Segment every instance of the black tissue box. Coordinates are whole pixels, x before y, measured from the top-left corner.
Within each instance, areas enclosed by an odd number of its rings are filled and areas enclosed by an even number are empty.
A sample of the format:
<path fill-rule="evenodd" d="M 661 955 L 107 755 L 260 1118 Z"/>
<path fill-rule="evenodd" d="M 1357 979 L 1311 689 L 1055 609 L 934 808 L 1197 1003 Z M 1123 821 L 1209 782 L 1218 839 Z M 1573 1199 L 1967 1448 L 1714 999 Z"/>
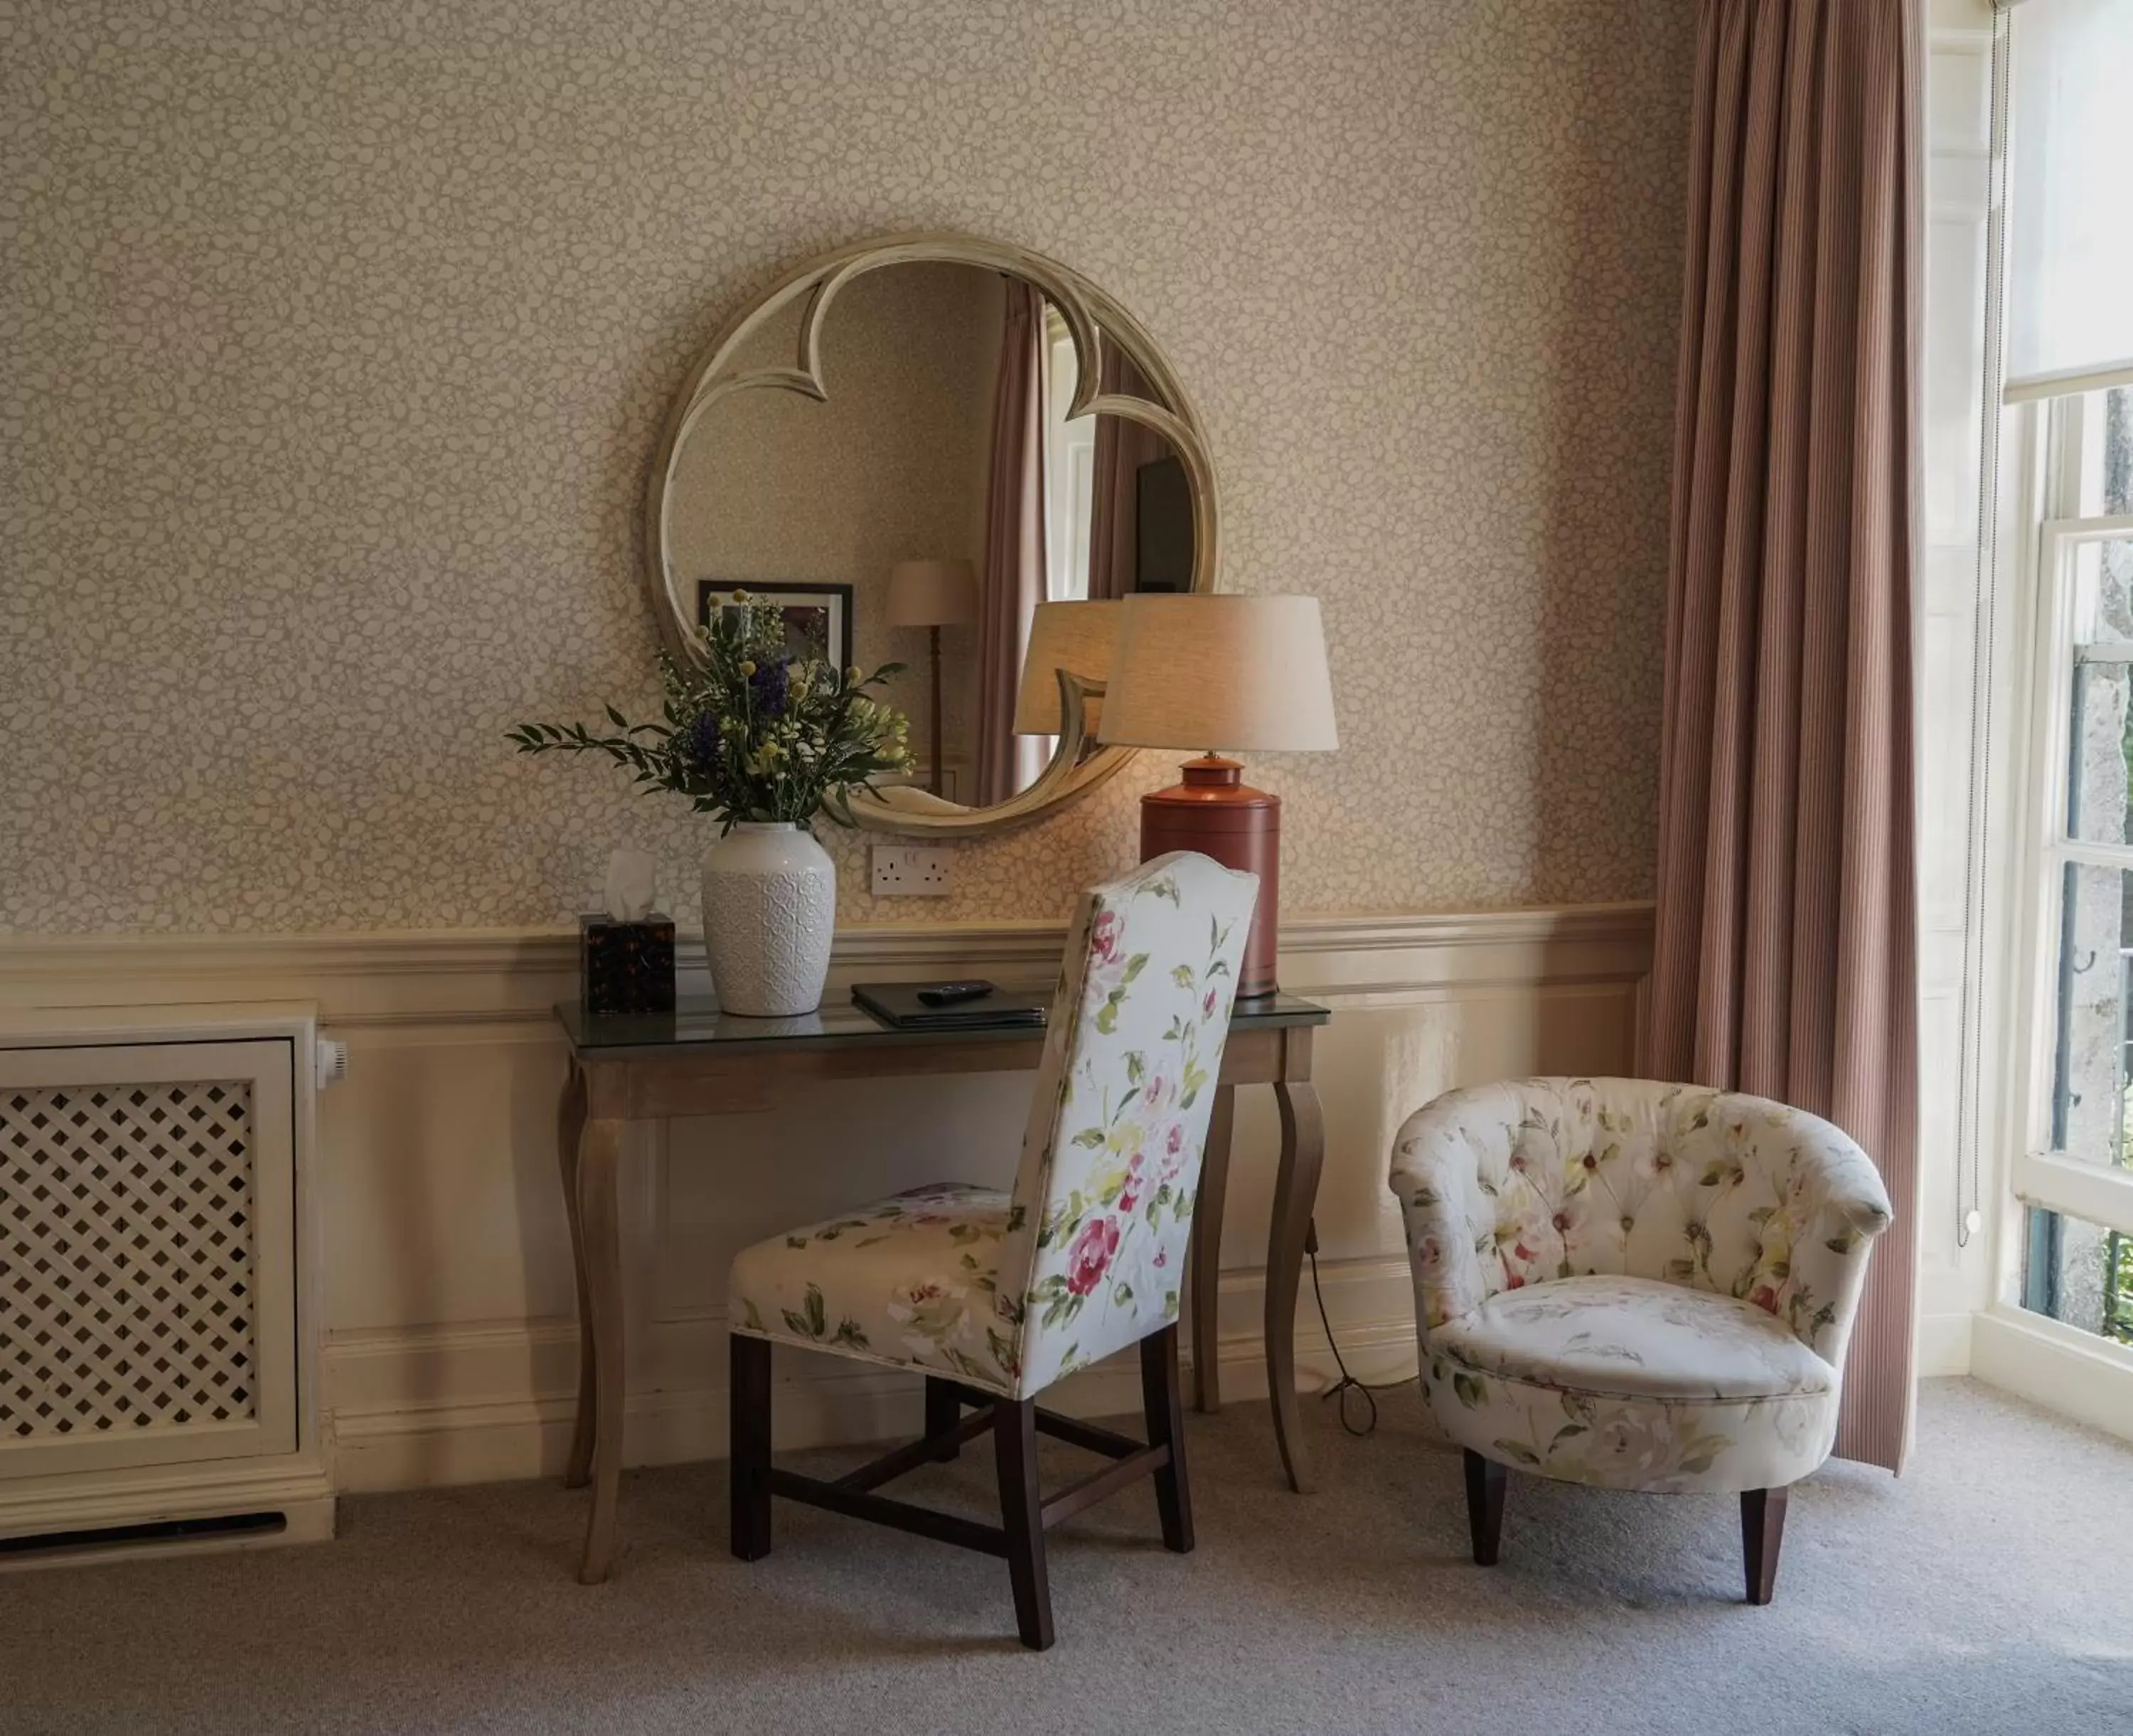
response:
<path fill-rule="evenodd" d="M 580 916 L 580 998 L 586 1013 L 672 1013 L 676 1005 L 675 927 L 672 918 L 654 911 L 639 922 L 619 921 L 604 914 Z"/>

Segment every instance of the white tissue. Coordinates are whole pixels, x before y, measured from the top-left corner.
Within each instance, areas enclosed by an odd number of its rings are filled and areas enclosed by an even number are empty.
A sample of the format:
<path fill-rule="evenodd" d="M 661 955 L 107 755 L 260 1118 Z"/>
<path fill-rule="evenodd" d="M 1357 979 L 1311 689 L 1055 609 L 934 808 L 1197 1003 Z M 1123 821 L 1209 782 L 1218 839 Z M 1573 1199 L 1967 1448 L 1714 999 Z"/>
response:
<path fill-rule="evenodd" d="M 647 852 L 627 848 L 616 849 L 610 857 L 604 886 L 604 908 L 609 916 L 618 922 L 641 922 L 652 909 L 656 890 L 656 858 Z"/>

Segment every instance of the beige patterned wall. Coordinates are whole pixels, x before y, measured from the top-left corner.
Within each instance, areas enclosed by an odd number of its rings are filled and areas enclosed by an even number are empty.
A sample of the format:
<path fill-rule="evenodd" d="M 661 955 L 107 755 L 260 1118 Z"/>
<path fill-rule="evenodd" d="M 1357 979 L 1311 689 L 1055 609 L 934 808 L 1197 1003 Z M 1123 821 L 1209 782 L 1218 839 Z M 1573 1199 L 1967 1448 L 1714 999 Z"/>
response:
<path fill-rule="evenodd" d="M 653 632 L 633 563 L 637 500 L 665 399 L 715 323 L 778 270 L 824 247 L 899 228 L 963 228 L 1069 261 L 1146 320 L 1197 399 L 1223 482 L 1229 588 L 1312 590 L 1324 598 L 1345 744 L 1338 756 L 1261 766 L 1288 800 L 1288 907 L 1389 909 L 1637 897 L 1649 888 L 1690 8 L 1571 0 L 1096 0 L 1066 8 L 1003 0 L 755 0 L 318 7 L 185 0 L 13 0 L 0 18 L 0 926 L 26 931 L 432 926 L 565 919 L 619 839 L 662 850 L 667 901 L 686 911 L 701 823 L 637 797 L 606 767 L 514 760 L 502 739 L 513 720 L 649 701 Z M 880 906 L 862 895 L 859 849 L 841 844 L 848 919 L 1057 916 L 1075 884 L 1133 854 L 1131 796 L 1162 772 L 1152 764 L 1062 819 L 960 853 L 954 900 Z"/>

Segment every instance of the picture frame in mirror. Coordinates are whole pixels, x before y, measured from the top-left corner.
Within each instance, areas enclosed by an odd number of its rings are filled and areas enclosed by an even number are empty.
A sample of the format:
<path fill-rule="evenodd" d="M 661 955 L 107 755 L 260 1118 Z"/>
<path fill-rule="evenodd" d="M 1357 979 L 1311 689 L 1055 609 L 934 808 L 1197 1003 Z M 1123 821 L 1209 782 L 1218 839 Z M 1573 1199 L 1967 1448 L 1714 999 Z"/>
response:
<path fill-rule="evenodd" d="M 697 625 L 711 625 L 714 609 L 733 609 L 744 606 L 737 599 L 743 593 L 749 605 L 776 608 L 786 623 L 787 648 L 794 658 L 831 661 L 841 671 L 855 666 L 855 587 L 848 584 L 810 583 L 772 584 L 702 579 L 697 584 Z"/>

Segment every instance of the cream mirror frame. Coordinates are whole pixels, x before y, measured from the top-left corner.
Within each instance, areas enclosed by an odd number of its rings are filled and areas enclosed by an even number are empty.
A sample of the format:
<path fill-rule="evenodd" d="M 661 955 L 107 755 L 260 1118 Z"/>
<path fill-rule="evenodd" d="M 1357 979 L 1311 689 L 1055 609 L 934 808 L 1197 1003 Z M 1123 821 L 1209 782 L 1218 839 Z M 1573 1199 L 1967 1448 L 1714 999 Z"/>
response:
<path fill-rule="evenodd" d="M 1053 305 L 1068 329 L 1078 368 L 1068 416 L 1111 415 L 1144 425 L 1168 442 L 1181 463 L 1190 490 L 1193 541 L 1190 589 L 1213 590 L 1218 556 L 1216 488 L 1201 425 L 1172 368 L 1141 325 L 1107 295 L 1062 264 L 1009 244 L 946 233 L 902 235 L 856 243 L 816 257 L 785 275 L 729 322 L 692 365 L 667 418 L 648 479 L 643 531 L 646 580 L 662 640 L 671 655 L 691 658 L 700 655 L 694 608 L 674 557 L 673 516 L 681 455 L 692 430 L 730 394 L 763 390 L 788 392 L 822 404 L 830 402 L 821 364 L 824 323 L 840 291 L 865 274 L 908 263 L 946 263 L 987 268 L 1031 284 Z M 1036 780 L 1003 802 L 949 813 L 896 807 L 874 792 L 856 793 L 840 814 L 857 825 L 879 831 L 936 837 L 980 835 L 1023 824 L 1081 797 L 1119 771 L 1136 750 L 1093 743 L 1084 707 L 1102 688 L 1062 671 L 1062 727 L 1052 760 Z M 751 365 L 745 359 L 752 339 L 797 307 L 797 352 L 790 366 Z M 1150 398 L 1100 391 L 1099 342 L 1117 345 L 1148 384 Z"/>

